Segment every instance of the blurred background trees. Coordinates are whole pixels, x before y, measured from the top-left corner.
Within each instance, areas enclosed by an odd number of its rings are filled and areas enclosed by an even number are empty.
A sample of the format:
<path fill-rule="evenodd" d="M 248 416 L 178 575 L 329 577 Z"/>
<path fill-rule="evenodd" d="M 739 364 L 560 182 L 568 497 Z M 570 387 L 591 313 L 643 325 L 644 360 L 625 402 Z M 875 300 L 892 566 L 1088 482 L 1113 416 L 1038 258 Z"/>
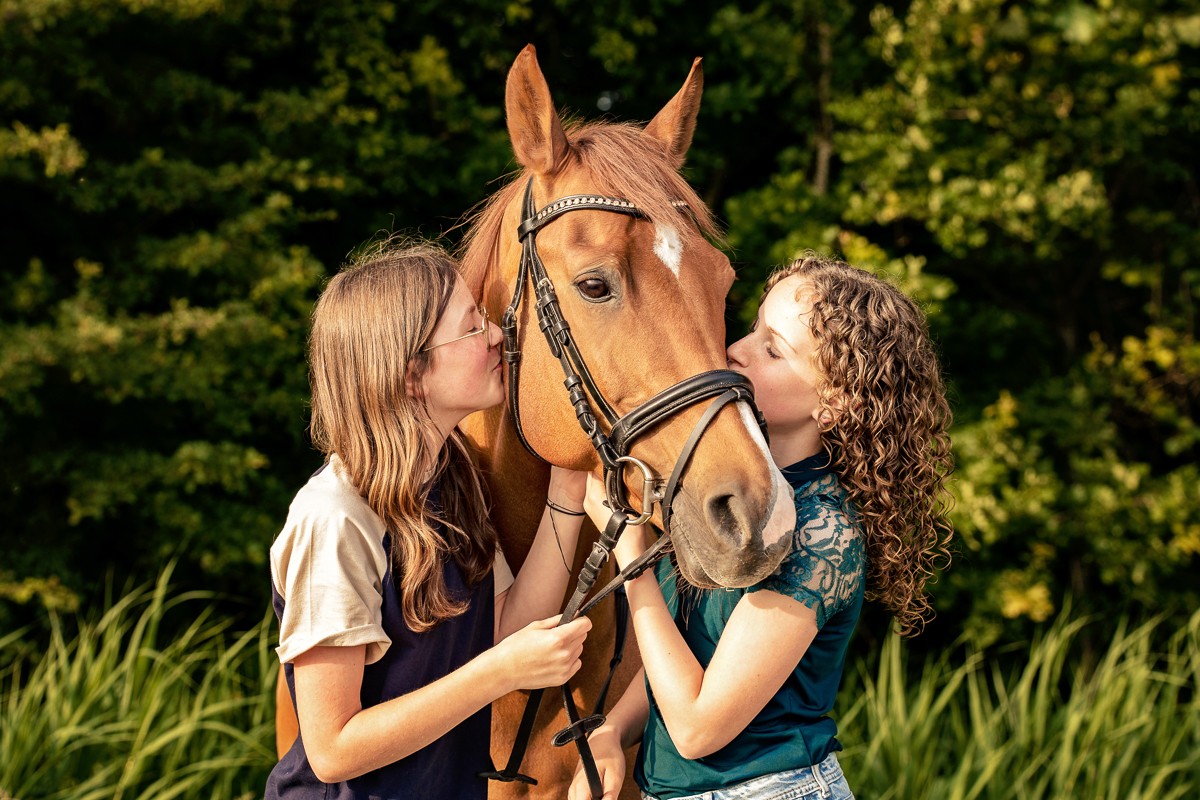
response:
<path fill-rule="evenodd" d="M 959 557 L 937 590 L 934 643 L 965 634 L 984 646 L 1053 616 L 1069 595 L 1076 612 L 1182 612 L 1200 605 L 1193 574 L 1200 549 L 1200 347 L 1196 340 L 1200 198 L 1194 152 L 1200 127 L 1200 8 L 1151 0 L 913 0 L 909 3 L 727 2 L 372 2 L 348 0 L 0 0 L 0 631 L 100 596 L 108 580 L 152 580 L 171 556 L 180 558 L 174 580 L 247 601 L 246 620 L 259 621 L 268 596 L 266 553 L 294 492 L 320 460 L 308 444 L 304 343 L 312 300 L 349 251 L 384 229 L 459 236 L 455 223 L 513 167 L 503 119 L 503 76 L 520 47 L 533 41 L 559 106 L 587 117 L 646 120 L 678 89 L 693 56 L 705 56 L 706 92 L 687 175 L 725 223 L 740 281 L 730 300 L 729 336 L 742 333 L 770 267 L 814 247 L 889 275 L 925 305 L 955 395 Z"/>

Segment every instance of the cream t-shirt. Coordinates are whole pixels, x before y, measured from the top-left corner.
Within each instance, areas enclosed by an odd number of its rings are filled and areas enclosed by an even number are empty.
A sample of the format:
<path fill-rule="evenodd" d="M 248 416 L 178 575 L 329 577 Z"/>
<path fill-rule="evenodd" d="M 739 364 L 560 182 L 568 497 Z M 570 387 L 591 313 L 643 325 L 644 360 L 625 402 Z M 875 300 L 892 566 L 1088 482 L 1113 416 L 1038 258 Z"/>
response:
<path fill-rule="evenodd" d="M 392 644 L 382 625 L 383 580 L 388 569 L 388 553 L 383 549 L 384 523 L 349 482 L 340 459 L 333 455 L 327 467 L 312 477 L 293 499 L 286 523 L 270 549 L 271 574 L 274 588 L 285 601 L 280 627 L 280 642 L 276 650 L 281 663 L 291 662 L 299 655 L 316 646 L 366 646 L 366 664 L 377 662 Z M 514 577 L 502 553 L 498 548 L 494 568 L 495 595 L 500 595 L 511 587 Z"/>

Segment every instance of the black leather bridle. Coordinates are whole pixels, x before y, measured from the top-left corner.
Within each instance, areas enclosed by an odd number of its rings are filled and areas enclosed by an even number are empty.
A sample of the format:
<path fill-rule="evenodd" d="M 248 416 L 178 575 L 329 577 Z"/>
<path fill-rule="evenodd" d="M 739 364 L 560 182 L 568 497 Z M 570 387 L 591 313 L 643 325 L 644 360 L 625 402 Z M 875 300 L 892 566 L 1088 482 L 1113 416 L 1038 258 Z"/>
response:
<path fill-rule="evenodd" d="M 751 381 L 729 369 L 712 370 L 684 379 L 650 398 L 621 418 L 600 392 L 578 348 L 536 246 L 536 232 L 568 212 L 580 210 L 601 210 L 644 219 L 644 214 L 629 201 L 597 195 L 573 195 L 558 199 L 536 212 L 531 178 L 524 193 L 524 219 L 517 232 L 523 250 L 513 296 L 500 325 L 504 338 L 503 360 L 508 364 L 508 398 L 510 412 L 520 441 L 532 454 L 541 458 L 525 436 L 520 412 L 519 391 L 521 353 L 517 341 L 517 317 L 526 284 L 532 282 L 538 321 L 552 355 L 559 359 L 565 378 L 564 384 L 582 430 L 589 439 L 604 469 L 606 492 L 614 507 L 639 519 L 651 511 L 651 498 L 643 496 L 643 511 L 637 513 L 628 505 L 623 479 L 623 463 L 640 464 L 628 454 L 635 439 L 691 405 L 715 396 L 722 405 L 740 399 L 750 404 L 765 435 L 767 425 L 754 405 Z M 664 527 L 669 533 L 669 503 L 663 503 Z M 666 499 L 667 492 L 656 489 L 652 496 L 655 501 Z M 599 424 L 597 410 L 609 427 L 608 435 Z M 642 478 L 650 479 L 651 473 L 645 467 Z M 691 455 L 685 451 L 680 459 Z"/>
<path fill-rule="evenodd" d="M 520 413 L 519 388 L 521 354 L 517 341 L 517 317 L 526 283 L 532 284 L 538 321 L 552 354 L 559 359 L 565 378 L 564 383 L 580 426 L 597 453 L 604 471 L 606 493 L 614 513 L 580 571 L 575 591 L 565 607 L 559 625 L 566 623 L 587 611 L 626 580 L 639 575 L 661 557 L 669 540 L 671 507 L 686 466 L 705 430 L 723 407 L 738 400 L 749 403 L 765 436 L 766 423 L 755 405 L 750 380 L 729 369 L 712 370 L 687 378 L 663 390 L 625 415 L 619 417 L 598 388 L 576 344 L 536 245 L 536 232 L 570 211 L 601 210 L 643 219 L 646 215 L 627 200 L 597 195 L 572 195 L 553 201 L 538 211 L 534 203 L 532 177 L 525 188 L 523 220 L 517 232 L 523 249 L 515 289 L 500 326 L 504 337 L 503 359 L 508 366 L 508 406 L 520 441 L 534 456 L 541 457 L 525 437 Z M 634 441 L 682 410 L 712 399 L 681 451 L 669 479 L 663 484 L 645 463 L 629 454 Z M 595 596 L 584 602 L 626 525 L 644 524 L 651 518 L 655 502 L 661 503 L 664 532 L 650 549 L 623 570 Z M 571 725 L 553 737 L 556 747 L 574 741 L 578 747 L 593 797 L 602 795 L 599 776 L 586 737 L 604 721 L 599 702 L 593 715 L 580 719 L 568 685 L 560 686 Z M 509 762 L 503 770 L 483 773 L 482 777 L 506 782 L 516 780 L 536 785 L 536 780 L 519 772 L 543 690 L 536 690 L 530 695 Z M 622 475 L 627 462 L 641 469 L 643 480 L 642 511 L 630 507 Z M 608 425 L 608 434 L 601 427 L 599 417 Z"/>

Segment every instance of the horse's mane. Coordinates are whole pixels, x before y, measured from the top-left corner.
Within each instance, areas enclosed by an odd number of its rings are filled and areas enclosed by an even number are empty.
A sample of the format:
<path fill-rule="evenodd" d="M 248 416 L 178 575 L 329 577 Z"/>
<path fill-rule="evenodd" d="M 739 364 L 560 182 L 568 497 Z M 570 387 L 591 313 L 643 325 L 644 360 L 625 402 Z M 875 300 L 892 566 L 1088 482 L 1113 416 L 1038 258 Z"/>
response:
<path fill-rule="evenodd" d="M 563 127 L 571 150 L 569 158 L 587 174 L 593 191 L 625 199 L 636 205 L 651 222 L 673 224 L 685 244 L 695 235 L 719 238 L 719 231 L 708 208 L 675 168 L 661 142 L 642 134 L 641 127 L 628 123 L 598 122 L 569 122 Z M 529 176 L 528 170 L 520 169 L 511 175 L 508 183 L 467 216 L 463 223 L 469 226 L 458 254 L 468 286 L 479 287 L 496 256 L 505 209 L 523 192 Z M 539 208 L 557 198 L 534 198 Z M 676 206 L 681 200 L 687 208 Z"/>

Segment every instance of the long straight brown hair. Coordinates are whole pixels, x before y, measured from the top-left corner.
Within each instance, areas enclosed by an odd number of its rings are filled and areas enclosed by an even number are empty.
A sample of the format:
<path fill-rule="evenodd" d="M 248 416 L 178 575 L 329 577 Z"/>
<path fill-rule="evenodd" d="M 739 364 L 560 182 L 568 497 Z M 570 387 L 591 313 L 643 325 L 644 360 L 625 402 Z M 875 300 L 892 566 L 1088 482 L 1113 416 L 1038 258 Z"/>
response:
<path fill-rule="evenodd" d="M 393 238 L 370 247 L 331 279 L 315 306 L 309 344 L 312 409 L 311 432 L 314 445 L 327 456 L 338 455 L 352 483 L 391 534 L 390 559 L 406 625 L 418 633 L 467 610 L 467 598 L 451 596 L 444 581 L 443 562 L 450 557 L 461 567 L 468 584 L 475 585 L 490 572 L 496 553 L 496 533 L 488 517 L 484 486 L 461 435 L 454 430 L 440 451 L 431 453 L 426 432 L 433 423 L 423 401 L 408 394 L 406 376 L 418 382 L 429 366 L 430 354 L 422 352 L 452 294 L 458 276 L 456 265 L 444 251 L 428 243 L 404 243 Z M 434 483 L 440 483 L 439 503 L 431 508 L 430 493 Z"/>

